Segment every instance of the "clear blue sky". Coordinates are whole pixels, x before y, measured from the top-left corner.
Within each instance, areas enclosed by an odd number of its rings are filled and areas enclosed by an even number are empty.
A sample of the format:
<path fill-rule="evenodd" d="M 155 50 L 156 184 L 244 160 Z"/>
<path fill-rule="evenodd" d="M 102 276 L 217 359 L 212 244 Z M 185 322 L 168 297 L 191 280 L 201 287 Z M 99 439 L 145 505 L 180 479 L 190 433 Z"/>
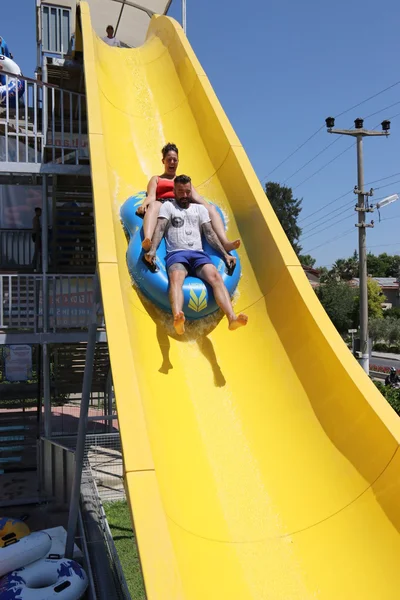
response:
<path fill-rule="evenodd" d="M 334 4 L 313 0 L 300 3 L 284 0 L 254 0 L 248 3 L 229 0 L 187 0 L 188 37 L 238 135 L 242 142 L 259 177 L 263 178 L 322 125 L 326 116 L 334 116 L 400 80 L 400 38 L 398 32 L 400 6 L 396 0 L 338 0 Z M 356 185 L 356 155 L 355 146 L 303 184 L 308 177 L 353 143 L 352 139 L 328 135 L 324 129 L 270 176 L 271 180 L 284 182 L 293 187 L 295 196 L 303 199 L 304 251 L 312 250 L 318 265 L 328 265 L 338 258 L 351 254 L 357 246 L 357 229 L 331 243 L 327 242 L 353 228 L 355 214 L 350 209 L 356 197 L 352 194 L 336 200 Z M 35 65 L 35 0 L 17 0 L 2 7 L 1 30 L 25 75 L 32 75 Z M 366 139 L 364 145 L 366 183 L 400 172 L 400 115 L 392 119 L 391 137 Z M 400 84 L 337 119 L 336 126 L 351 127 L 355 118 L 379 112 L 365 121 L 365 126 L 372 128 L 384 119 L 400 113 Z M 380 213 L 383 220 L 367 233 L 370 251 L 400 252 L 400 200 Z M 375 184 L 388 186 L 376 192 L 376 199 L 400 191 L 400 174 Z M 336 139 L 336 143 L 294 176 L 290 176 Z M 169 15 L 180 20 L 180 0 L 174 0 Z M 330 205 L 314 216 L 305 218 L 326 204 Z M 333 214 L 327 214 L 346 203 L 346 207 Z M 326 223 L 315 222 L 320 217 L 326 217 Z"/>

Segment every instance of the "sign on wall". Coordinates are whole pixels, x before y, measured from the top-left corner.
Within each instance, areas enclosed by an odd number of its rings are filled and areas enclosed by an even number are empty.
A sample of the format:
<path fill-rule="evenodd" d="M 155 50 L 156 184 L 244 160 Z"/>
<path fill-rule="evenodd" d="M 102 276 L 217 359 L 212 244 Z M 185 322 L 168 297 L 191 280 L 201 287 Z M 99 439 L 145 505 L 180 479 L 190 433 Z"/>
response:
<path fill-rule="evenodd" d="M 11 382 L 20 381 L 26 381 L 32 378 L 32 346 L 19 344 L 17 345 L 7 345 L 5 351 L 5 376 L 6 380 Z"/>

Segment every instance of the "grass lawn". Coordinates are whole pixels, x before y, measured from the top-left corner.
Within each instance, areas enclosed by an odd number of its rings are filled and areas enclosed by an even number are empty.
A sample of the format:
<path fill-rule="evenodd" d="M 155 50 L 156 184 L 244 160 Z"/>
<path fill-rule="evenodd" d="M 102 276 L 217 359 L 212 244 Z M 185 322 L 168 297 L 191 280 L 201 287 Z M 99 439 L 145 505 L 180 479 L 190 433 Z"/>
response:
<path fill-rule="evenodd" d="M 124 573 L 132 600 L 146 600 L 146 596 L 144 586 L 136 541 L 132 528 L 129 509 L 126 501 L 118 501 L 104 503 L 104 508 L 109 525 Z"/>

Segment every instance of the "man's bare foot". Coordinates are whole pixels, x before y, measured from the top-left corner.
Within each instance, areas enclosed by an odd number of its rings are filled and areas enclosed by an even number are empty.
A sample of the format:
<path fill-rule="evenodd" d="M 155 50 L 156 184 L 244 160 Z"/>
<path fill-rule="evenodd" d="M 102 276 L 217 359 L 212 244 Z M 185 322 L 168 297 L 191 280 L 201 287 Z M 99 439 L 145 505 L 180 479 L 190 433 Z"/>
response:
<path fill-rule="evenodd" d="M 185 324 L 184 326 L 185 321 L 185 317 L 183 312 L 182 311 L 180 312 L 174 316 L 174 326 L 175 330 L 178 335 L 181 335 L 185 333 Z"/>
<path fill-rule="evenodd" d="M 238 239 L 232 242 L 227 242 L 223 244 L 224 248 L 226 252 L 230 252 L 230 251 L 238 249 L 240 247 L 241 243 L 240 239 Z"/>
<path fill-rule="evenodd" d="M 148 252 L 150 250 L 151 246 L 151 242 L 150 238 L 144 238 L 144 240 L 142 242 L 142 247 L 145 252 Z"/>
<path fill-rule="evenodd" d="M 248 318 L 246 314 L 240 313 L 239 315 L 235 316 L 235 318 L 230 320 L 229 323 L 229 330 L 235 330 L 242 326 L 246 325 L 248 321 Z"/>

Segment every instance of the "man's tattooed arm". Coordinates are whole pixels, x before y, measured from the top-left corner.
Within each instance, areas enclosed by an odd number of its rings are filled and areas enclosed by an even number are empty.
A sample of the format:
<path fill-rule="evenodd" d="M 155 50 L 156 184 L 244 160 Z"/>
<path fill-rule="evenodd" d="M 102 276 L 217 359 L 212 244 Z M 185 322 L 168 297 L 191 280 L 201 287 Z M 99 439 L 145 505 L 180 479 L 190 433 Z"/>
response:
<path fill-rule="evenodd" d="M 202 231 L 205 237 L 209 244 L 221 254 L 228 268 L 232 270 L 232 273 L 235 267 L 236 263 L 236 258 L 227 253 L 221 243 L 210 222 L 202 224 Z"/>
<path fill-rule="evenodd" d="M 149 251 L 146 255 L 146 259 L 150 261 L 156 256 L 156 252 L 163 237 L 168 223 L 168 219 L 162 218 L 158 218 L 156 228 L 152 238 L 152 243 L 151 247 Z"/>
<path fill-rule="evenodd" d="M 215 249 L 225 258 L 229 256 L 225 250 L 214 230 L 211 224 L 211 222 L 207 222 L 202 225 L 202 231 L 206 239 L 211 246 Z"/>

